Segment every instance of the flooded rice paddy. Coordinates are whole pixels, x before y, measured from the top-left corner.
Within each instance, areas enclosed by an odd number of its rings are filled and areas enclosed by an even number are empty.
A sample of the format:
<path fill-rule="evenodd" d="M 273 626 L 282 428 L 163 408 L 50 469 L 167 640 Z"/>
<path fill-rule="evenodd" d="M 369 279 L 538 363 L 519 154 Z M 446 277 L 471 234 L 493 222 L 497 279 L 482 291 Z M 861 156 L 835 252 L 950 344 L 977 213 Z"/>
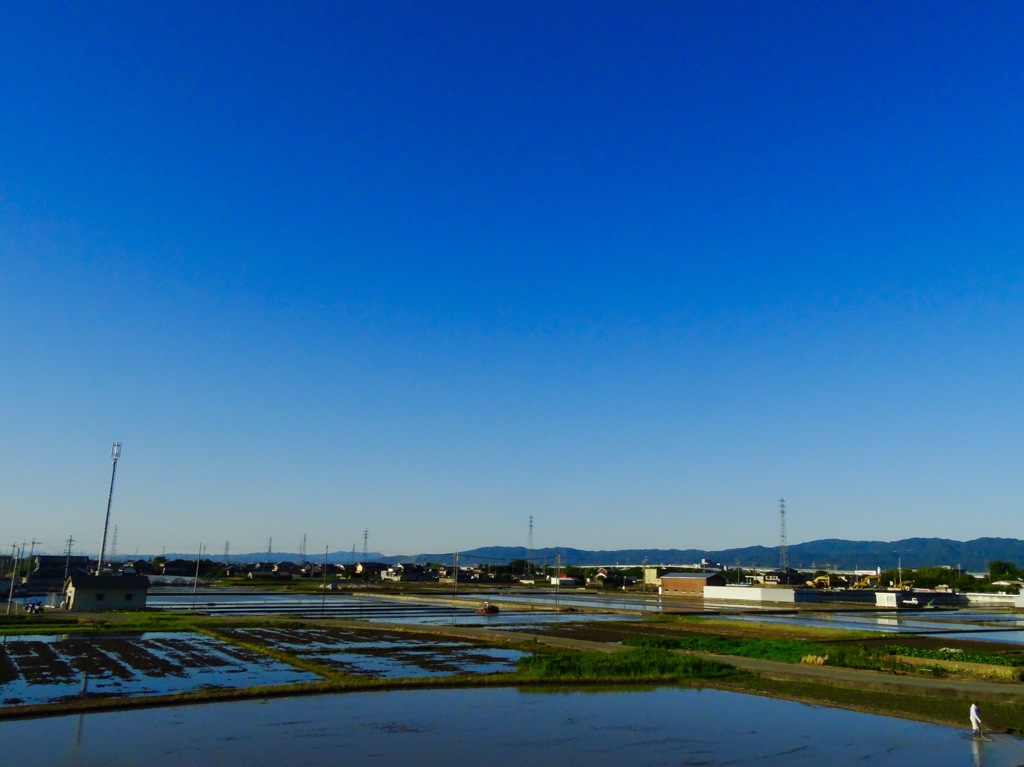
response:
<path fill-rule="evenodd" d="M 174 589 L 153 590 L 146 604 L 152 609 L 180 612 L 197 612 L 213 615 L 239 615 L 284 614 L 310 618 L 320 617 L 414 625 L 511 627 L 520 628 L 580 620 L 575 607 L 563 601 L 557 605 L 545 598 L 525 596 L 516 599 L 517 604 L 505 604 L 510 597 L 499 595 L 476 595 L 461 600 L 443 596 L 405 599 L 342 593 L 315 594 L 246 592 L 234 593 L 217 590 L 201 591 L 194 597 L 190 590 Z M 493 615 L 477 615 L 475 611 L 485 598 L 497 603 L 502 602 L 501 612 Z M 586 615 L 586 620 L 623 620 L 623 615 L 593 613 Z M 592 599 L 587 605 L 592 609 L 612 609 L 623 607 L 620 599 L 612 605 L 595 604 Z"/>
<path fill-rule="evenodd" d="M 320 677 L 250 651 L 193 632 L 149 632 L 139 635 L 29 635 L 5 637 L 0 645 L 0 706 L 57 703 L 89 697 L 130 697 L 179 693 L 212 688 L 231 688 L 313 681 Z"/>
<path fill-rule="evenodd" d="M 338 671 L 359 675 L 389 678 L 410 678 L 451 675 L 461 673 L 494 673 L 514 670 L 522 652 L 476 644 L 466 641 L 413 636 L 389 632 L 334 629 L 264 629 L 233 629 L 224 634 L 285 651 L 298 657 L 318 661 Z"/>
<path fill-rule="evenodd" d="M 181 764 L 244 764 L 248 767 L 277 767 L 282 764 L 324 767 L 347 763 L 476 765 L 543 762 L 564 765 L 653 767 L 657 765 L 758 765 L 762 767 L 818 767 L 822 764 L 903 767 L 910 765 L 1007 767 L 1024 763 L 1024 742 L 1005 735 L 979 744 L 961 729 L 721 691 L 663 688 L 623 691 L 531 691 L 488 689 L 356 693 L 103 713 L 0 723 L 5 759 L 11 763 L 43 763 L 56 767 L 160 763 Z"/>
<path fill-rule="evenodd" d="M 277 685 L 319 680 L 320 676 L 236 645 L 193 632 L 150 632 L 139 635 L 24 636 L 6 637 L 0 646 L 0 706 L 54 703 L 92 697 L 134 697 L 186 692 L 204 689 Z M 230 638 L 282 650 L 301 658 L 313 659 L 339 672 L 369 677 L 396 678 L 439 676 L 463 673 L 492 673 L 512 670 L 523 653 L 456 640 L 441 640 L 403 635 L 392 632 L 322 629 L 237 629 L 224 633 Z"/>
<path fill-rule="evenodd" d="M 190 590 L 159 590 L 150 597 L 149 606 L 165 610 L 197 611 L 217 615 L 240 614 L 293 614 L 304 617 L 329 617 L 425 626 L 435 625 L 478 626 L 516 630 L 539 629 L 563 623 L 629 620 L 629 612 L 639 621 L 644 614 L 661 612 L 664 604 L 657 596 L 593 594 L 575 590 L 503 592 L 486 595 L 478 593 L 459 599 L 444 596 L 403 599 L 357 594 L 294 594 L 245 592 L 240 595 L 213 590 L 193 596 Z M 1018 613 L 976 609 L 896 611 L 862 610 L 798 610 L 783 612 L 763 606 L 695 603 L 692 611 L 716 617 L 755 622 L 886 632 L 897 634 L 946 634 L 952 639 L 972 639 L 1024 645 L 1024 618 Z M 474 609 L 485 597 L 502 608 L 497 615 L 477 616 Z M 675 610 L 679 603 L 673 602 L 669 606 Z"/>

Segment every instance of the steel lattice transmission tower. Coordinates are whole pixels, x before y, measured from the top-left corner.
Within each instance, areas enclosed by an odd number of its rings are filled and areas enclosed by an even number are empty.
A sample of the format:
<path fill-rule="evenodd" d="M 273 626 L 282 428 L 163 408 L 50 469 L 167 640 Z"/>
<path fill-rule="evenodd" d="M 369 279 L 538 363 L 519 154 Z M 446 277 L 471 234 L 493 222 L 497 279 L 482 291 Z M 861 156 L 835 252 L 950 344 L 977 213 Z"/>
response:
<path fill-rule="evenodd" d="M 363 534 L 363 555 L 364 561 L 367 557 L 368 543 L 368 539 L 369 533 L 368 529 L 364 529 Z"/>
<path fill-rule="evenodd" d="M 526 550 L 526 554 L 524 558 L 524 575 L 526 575 L 529 567 L 529 561 L 534 545 L 534 516 L 531 514 L 528 521 L 528 537 Z"/>
<path fill-rule="evenodd" d="M 784 572 L 789 569 L 788 550 L 786 523 L 786 515 L 785 502 L 784 498 L 780 498 L 779 503 L 780 531 L 779 560 L 779 570 Z"/>
<path fill-rule="evenodd" d="M 122 443 L 114 441 L 111 452 L 112 468 L 104 526 L 96 573 L 102 572 L 106 550 L 106 543 L 109 524 L 117 463 L 121 452 Z"/>

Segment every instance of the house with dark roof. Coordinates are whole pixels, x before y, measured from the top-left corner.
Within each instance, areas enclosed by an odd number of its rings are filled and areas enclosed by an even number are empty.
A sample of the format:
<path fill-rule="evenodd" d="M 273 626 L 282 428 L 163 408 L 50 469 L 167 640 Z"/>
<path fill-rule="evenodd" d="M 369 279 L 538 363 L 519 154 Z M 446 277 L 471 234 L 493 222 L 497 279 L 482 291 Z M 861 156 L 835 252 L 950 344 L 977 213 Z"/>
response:
<path fill-rule="evenodd" d="M 71 573 L 66 582 L 64 608 L 73 611 L 103 611 L 114 610 L 125 611 L 145 609 L 150 579 L 141 575 L 89 575 L 82 573 Z"/>
<path fill-rule="evenodd" d="M 789 586 L 804 586 L 807 579 L 806 575 L 793 568 L 789 568 L 773 570 L 765 573 L 763 577 L 763 581 L 765 585 Z"/>
<path fill-rule="evenodd" d="M 435 580 L 434 576 L 428 569 L 421 565 L 413 563 L 397 563 L 390 566 L 385 570 L 380 573 L 383 580 L 398 581 L 426 581 Z"/>
<path fill-rule="evenodd" d="M 386 571 L 388 566 L 386 564 L 377 562 L 360 562 L 355 565 L 354 571 L 356 575 L 365 579 L 381 579 L 381 574 Z"/>

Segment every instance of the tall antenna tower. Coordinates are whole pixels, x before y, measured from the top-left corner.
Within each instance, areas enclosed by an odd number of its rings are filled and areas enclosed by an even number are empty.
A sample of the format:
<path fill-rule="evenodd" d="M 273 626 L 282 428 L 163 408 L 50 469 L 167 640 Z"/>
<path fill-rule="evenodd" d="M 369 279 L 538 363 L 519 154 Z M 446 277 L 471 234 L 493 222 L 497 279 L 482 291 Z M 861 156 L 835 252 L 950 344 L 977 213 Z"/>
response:
<path fill-rule="evenodd" d="M 267 561 L 268 563 L 273 561 L 272 550 L 272 537 L 268 539 L 268 546 Z"/>
<path fill-rule="evenodd" d="M 102 571 L 106 549 L 106 542 L 109 523 L 116 470 L 117 463 L 121 452 L 122 443 L 114 441 L 111 452 L 112 468 L 104 526 L 96 573 L 98 574 Z"/>
<path fill-rule="evenodd" d="M 524 576 L 526 573 L 526 568 L 528 567 L 531 554 L 534 547 L 534 516 L 531 514 L 528 521 L 528 537 L 524 568 Z"/>
<path fill-rule="evenodd" d="M 112 563 L 117 561 L 117 550 L 118 530 L 118 526 L 119 525 L 115 524 L 110 549 L 110 555 L 109 559 Z"/>
<path fill-rule="evenodd" d="M 368 529 L 364 529 L 363 534 L 363 555 L 364 561 L 367 557 L 368 545 Z"/>
<path fill-rule="evenodd" d="M 304 533 L 301 544 L 300 549 L 300 560 L 305 563 L 306 560 L 306 554 L 307 534 Z"/>
<path fill-rule="evenodd" d="M 780 571 L 787 571 L 789 566 L 786 521 L 786 514 L 784 498 L 780 498 L 779 503 L 780 531 L 779 560 L 779 565 Z"/>
<path fill-rule="evenodd" d="M 356 561 L 356 545 L 357 544 L 353 543 L 351 551 L 351 563 L 355 563 Z"/>
<path fill-rule="evenodd" d="M 228 567 L 230 563 L 229 556 L 229 541 L 226 541 L 224 547 L 224 563 L 225 567 Z"/>

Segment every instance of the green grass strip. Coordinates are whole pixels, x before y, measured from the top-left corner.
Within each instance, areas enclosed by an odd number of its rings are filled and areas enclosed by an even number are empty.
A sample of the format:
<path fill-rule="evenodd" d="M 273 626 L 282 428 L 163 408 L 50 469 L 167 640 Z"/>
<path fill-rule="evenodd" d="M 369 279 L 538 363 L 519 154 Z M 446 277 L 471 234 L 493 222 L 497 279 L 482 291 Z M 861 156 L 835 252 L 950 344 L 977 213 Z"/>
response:
<path fill-rule="evenodd" d="M 681 680 L 711 679 L 728 677 L 741 673 L 732 667 L 695 657 L 675 654 L 666 650 L 646 648 L 634 651 L 605 654 L 578 652 L 554 653 L 540 653 L 522 658 L 518 662 L 516 677 L 522 679 L 561 680 L 610 680 L 629 681 L 674 679 Z"/>
<path fill-rule="evenodd" d="M 825 645 L 793 639 L 752 639 L 712 636 L 688 637 L 641 636 L 628 638 L 624 641 L 624 645 L 642 648 L 655 648 L 667 650 L 678 650 L 764 659 L 788 663 L 798 663 L 808 655 L 827 656 L 833 649 Z"/>

